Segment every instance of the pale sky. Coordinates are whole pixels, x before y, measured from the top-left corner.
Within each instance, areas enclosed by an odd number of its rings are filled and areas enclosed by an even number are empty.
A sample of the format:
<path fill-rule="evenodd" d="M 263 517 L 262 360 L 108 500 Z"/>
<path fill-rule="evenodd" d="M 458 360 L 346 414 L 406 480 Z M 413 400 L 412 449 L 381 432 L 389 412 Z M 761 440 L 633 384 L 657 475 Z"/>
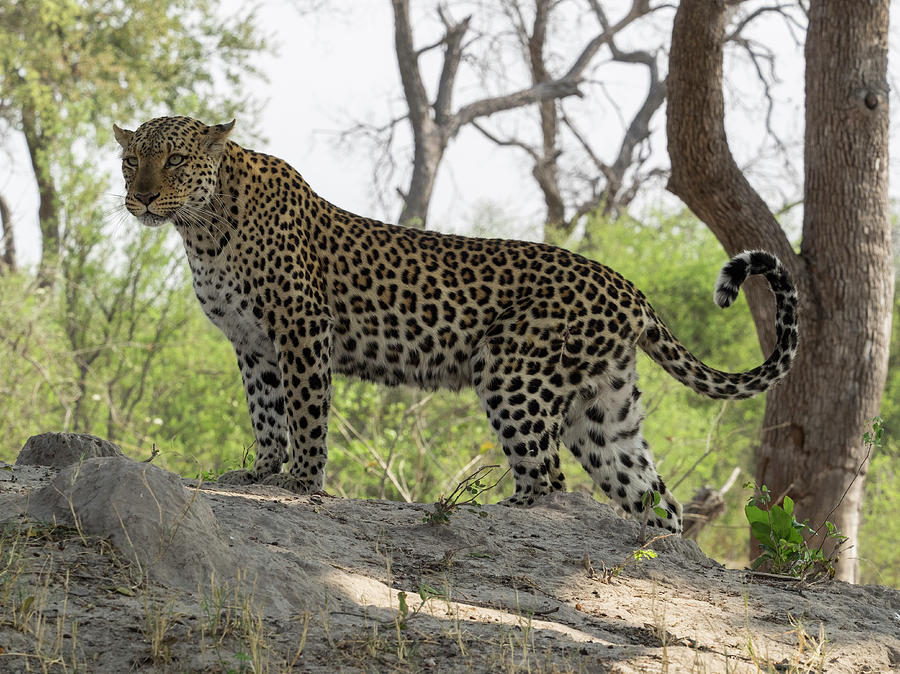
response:
<path fill-rule="evenodd" d="M 254 92 L 264 105 L 259 126 L 267 141 L 253 148 L 287 159 L 323 197 L 351 211 L 391 221 L 398 216 L 400 203 L 395 197 L 386 211 L 373 192 L 371 147 L 358 142 L 337 148 L 337 133 L 357 122 L 381 124 L 404 111 L 393 45 L 392 13 L 389 0 L 341 0 L 323 3 L 325 10 L 302 14 L 291 0 L 268 0 L 259 6 L 258 23 L 278 52 L 255 59 L 270 80 L 266 83 L 253 82 Z M 539 236 L 543 208 L 539 192 L 530 174 L 531 164 L 522 152 L 494 147 L 474 130 L 466 130 L 451 144 L 440 170 L 429 216 L 430 228 L 464 233 L 487 201 L 502 212 L 508 231 L 491 232 L 498 235 L 531 238 Z M 727 123 L 731 148 L 740 165 L 756 156 L 763 140 L 761 93 L 738 53 L 730 52 L 726 59 Z M 802 47 L 795 47 L 780 22 L 768 24 L 760 38 L 778 49 L 781 81 L 774 93 L 782 102 L 775 120 L 779 133 L 795 142 L 792 169 L 797 188 L 801 179 L 803 80 Z M 0 189 L 10 203 L 16 223 L 16 241 L 21 265 L 33 264 L 38 260 L 37 198 L 22 139 L 16 137 L 12 163 L 0 168 Z M 622 136 L 622 120 L 600 96 L 567 104 L 574 114 L 588 120 L 598 151 L 610 159 Z M 645 92 L 642 68 L 618 69 L 607 84 L 608 93 L 628 107 L 637 106 Z M 750 174 L 750 179 L 774 208 L 780 206 L 779 186 L 786 184 L 780 162 L 762 162 Z M 658 188 L 641 195 L 636 210 L 664 206 L 676 210 L 681 204 Z M 417 47 L 435 40 L 434 24 L 414 10 L 413 23 Z M 652 150 L 665 163 L 664 110 L 654 116 Z M 461 105 L 484 93 L 474 78 L 461 78 L 456 104 Z M 118 149 L 110 133 L 108 167 L 116 174 L 110 190 L 119 192 Z M 892 134 L 892 195 L 900 196 L 895 178 L 898 168 L 896 134 Z M 605 2 L 614 21 L 631 2 Z M 589 24 L 571 40 L 576 50 L 596 28 Z M 670 26 L 671 11 L 660 14 L 656 24 L 661 31 Z M 390 187 L 406 189 L 405 173 L 401 170 Z M 223 11 L 247 6 L 239 0 L 226 0 Z M 508 130 L 516 127 L 516 117 L 504 117 L 499 123 Z M 422 60 L 426 69 L 438 67 L 437 54 Z M 410 147 L 404 123 L 398 148 Z M 643 36 L 634 34 L 630 46 L 636 48 Z M 120 124 L 133 126 L 142 120 L 120 120 Z M 896 3 L 892 7 L 893 19 L 899 18 Z M 471 0 L 476 9 L 484 0 Z M 786 192 L 794 191 L 788 179 Z M 172 114 L 192 114 L 181 109 Z M 891 36 L 899 34 L 894 23 Z M 892 40 L 892 56 L 898 41 Z M 242 119 L 238 117 L 237 140 Z"/>

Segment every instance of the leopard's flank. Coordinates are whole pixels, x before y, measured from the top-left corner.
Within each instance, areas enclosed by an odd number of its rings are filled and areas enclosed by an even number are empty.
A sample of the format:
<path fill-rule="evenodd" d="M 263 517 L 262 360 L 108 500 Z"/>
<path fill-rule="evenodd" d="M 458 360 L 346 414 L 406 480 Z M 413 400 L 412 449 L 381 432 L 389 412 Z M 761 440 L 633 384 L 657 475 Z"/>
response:
<path fill-rule="evenodd" d="M 601 488 L 628 513 L 642 513 L 644 493 L 657 490 L 666 517 L 651 516 L 649 523 L 677 532 L 682 527 L 682 509 L 657 473 L 641 431 L 642 417 L 635 364 L 638 346 L 675 378 L 705 396 L 729 400 L 762 393 L 788 373 L 798 344 L 796 291 L 786 271 L 773 255 L 760 251 L 742 252 L 724 266 L 716 283 L 715 302 L 730 306 L 747 275 L 764 274 L 775 294 L 777 343 L 763 365 L 740 375 L 715 371 L 697 359 L 673 336 L 639 290 L 612 269 L 561 248 L 533 242 L 471 238 L 398 227 L 351 214 L 317 196 L 297 171 L 280 159 L 243 148 L 227 139 L 234 123 L 212 126 L 182 116 L 153 119 L 132 132 L 114 127 L 122 152 L 127 209 L 148 227 L 171 221 L 183 239 L 197 296 L 205 312 L 235 346 L 256 439 L 257 457 L 252 471 L 233 471 L 220 479 L 235 483 L 264 482 L 302 493 L 323 488 L 332 373 L 341 373 L 391 385 L 410 384 L 428 388 L 474 388 L 512 468 L 516 490 L 506 503 L 530 506 L 538 496 L 566 488 L 557 451 L 562 441 Z"/>

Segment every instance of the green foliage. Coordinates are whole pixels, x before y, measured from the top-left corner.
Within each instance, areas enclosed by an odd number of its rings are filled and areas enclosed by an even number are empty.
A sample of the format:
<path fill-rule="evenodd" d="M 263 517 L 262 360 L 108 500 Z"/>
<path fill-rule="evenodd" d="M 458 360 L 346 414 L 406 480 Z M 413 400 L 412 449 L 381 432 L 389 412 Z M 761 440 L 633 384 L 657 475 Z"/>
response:
<path fill-rule="evenodd" d="M 871 430 L 866 430 L 863 434 L 863 441 L 867 448 L 869 455 L 874 451 L 883 449 L 884 431 L 884 421 L 882 417 L 877 416 L 871 420 Z"/>
<path fill-rule="evenodd" d="M 643 494 L 641 499 L 644 510 L 648 515 L 651 509 L 659 518 L 666 518 L 667 514 L 667 511 L 659 505 L 661 498 L 660 493 L 654 490 L 652 491 L 648 491 Z"/>
<path fill-rule="evenodd" d="M 38 2 L 15 0 L 0 4 L 0 88 L 2 114 L 17 129 L 32 115 L 41 139 L 59 141 L 62 145 L 44 146 L 45 151 L 54 152 L 96 132 L 101 135 L 101 144 L 109 137 L 112 121 L 133 122 L 155 112 L 180 110 L 224 119 L 235 110 L 246 110 L 249 101 L 229 93 L 227 102 L 221 99 L 215 80 L 222 77 L 232 92 L 239 91 L 246 75 L 260 76 L 246 60 L 265 45 L 258 36 L 252 13 L 224 18 L 216 3 L 205 0 L 44 0 Z"/>
<path fill-rule="evenodd" d="M 896 515 L 900 510 L 900 468 L 898 464 L 900 453 L 895 436 L 887 434 L 888 428 L 900 420 L 896 415 L 896 401 L 890 397 L 892 389 L 890 380 L 896 377 L 896 371 L 889 372 L 889 383 L 882 409 L 883 415 L 872 420 L 872 429 L 864 434 L 863 438 L 871 453 L 859 539 L 860 574 L 861 582 L 881 584 L 900 587 L 900 556 L 895 545 L 889 544 L 900 536 L 900 524 Z M 892 349 L 898 345 L 894 341 Z M 895 306 L 895 321 L 897 316 Z"/>
<path fill-rule="evenodd" d="M 439 494 L 450 490 L 478 464 L 506 462 L 497 445 L 496 438 L 485 419 L 473 391 L 429 393 L 406 387 L 389 388 L 335 376 L 329 443 L 328 488 L 343 496 L 365 498 L 388 498 L 397 500 L 423 502 L 433 501 Z"/>
<path fill-rule="evenodd" d="M 804 578 L 824 574 L 830 577 L 834 576 L 834 564 L 839 553 L 840 544 L 847 540 L 830 522 L 826 522 L 826 539 L 830 539 L 837 544 L 829 555 L 824 554 L 821 544 L 815 551 L 809 547 L 803 535 L 816 535 L 815 531 L 804 522 L 800 522 L 793 516 L 794 502 L 789 496 L 785 496 L 781 505 L 773 504 L 769 489 L 763 484 L 758 494 L 750 498 L 745 508 L 745 514 L 753 536 L 764 551 L 752 564 L 752 569 L 763 569 L 768 572 Z M 753 485 L 749 483 L 744 487 Z"/>
<path fill-rule="evenodd" d="M 633 551 L 632 556 L 633 559 L 638 562 L 646 560 L 654 559 L 658 556 L 655 550 L 644 548 L 640 548 Z"/>
<path fill-rule="evenodd" d="M 40 200 L 39 221 L 42 240 L 41 286 L 54 285 L 60 258 L 83 245 L 92 250 L 108 233 L 101 234 L 102 213 L 97 209 L 109 179 L 95 168 L 99 148 L 111 148 L 112 122 L 132 124 L 158 114 L 178 113 L 224 121 L 240 110 L 249 120 L 242 132 L 252 131 L 253 105 L 241 83 L 249 76 L 258 76 L 246 58 L 265 46 L 256 34 L 252 13 L 222 20 L 218 5 L 207 0 L 53 0 L 0 2 L 0 122 L 0 131 L 21 133 L 25 140 Z M 226 97 L 216 94 L 223 80 L 229 83 Z M 69 248 L 65 251 L 61 244 L 65 233 Z M 122 209 L 120 196 L 115 204 Z"/>
<path fill-rule="evenodd" d="M 891 542 L 900 540 L 900 518 L 896 517 L 900 509 L 900 415 L 900 294 L 895 288 L 891 342 L 887 382 L 882 399 L 880 417 L 883 421 L 883 433 L 879 438 L 881 445 L 873 448 L 866 475 L 865 494 L 858 544 L 861 582 L 889 585 L 900 588 L 900 548 Z"/>
<path fill-rule="evenodd" d="M 0 408 L 0 434 L 9 440 L 0 447 L 0 459 L 12 461 L 25 439 L 33 434 L 54 430 L 91 432 L 119 443 L 132 457 L 145 458 L 155 443 L 162 453 L 156 463 L 186 475 L 198 475 L 202 469 L 220 471 L 241 461 L 240 450 L 253 441 L 232 347 L 201 313 L 179 258 L 177 263 L 161 239 L 142 234 L 130 259 L 144 262 L 139 271 L 129 264 L 113 272 L 88 264 L 79 270 L 76 280 L 57 293 L 35 288 L 33 279 L 23 274 L 0 276 L 0 392 L 5 402 Z"/>
<path fill-rule="evenodd" d="M 484 515 L 483 511 L 478 510 L 481 506 L 477 500 L 479 496 L 495 487 L 499 481 L 508 471 L 504 472 L 498 480 L 488 485 L 484 480 L 498 465 L 480 466 L 474 473 L 473 473 L 462 480 L 448 496 L 440 496 L 429 511 L 427 509 L 422 521 L 429 524 L 448 524 L 451 516 L 461 508 L 468 506 L 471 512 L 476 512 L 480 515 Z"/>

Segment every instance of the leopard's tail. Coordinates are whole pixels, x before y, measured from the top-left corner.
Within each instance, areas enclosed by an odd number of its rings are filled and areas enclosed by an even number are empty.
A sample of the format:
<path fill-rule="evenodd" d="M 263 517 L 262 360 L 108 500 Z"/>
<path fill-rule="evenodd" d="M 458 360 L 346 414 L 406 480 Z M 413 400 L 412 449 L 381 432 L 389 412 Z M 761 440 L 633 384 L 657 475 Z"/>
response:
<path fill-rule="evenodd" d="M 775 256 L 766 251 L 743 251 L 725 264 L 716 281 L 714 300 L 722 308 L 730 306 L 736 298 L 741 285 L 750 275 L 764 274 L 776 298 L 776 343 L 773 351 L 761 365 L 749 371 L 741 373 L 726 373 L 711 368 L 691 354 L 672 334 L 648 303 L 645 307 L 646 326 L 637 342 L 646 353 L 672 376 L 698 393 L 716 399 L 736 399 L 747 398 L 768 390 L 788 373 L 796 354 L 798 342 L 798 303 L 796 289 L 787 271 Z"/>

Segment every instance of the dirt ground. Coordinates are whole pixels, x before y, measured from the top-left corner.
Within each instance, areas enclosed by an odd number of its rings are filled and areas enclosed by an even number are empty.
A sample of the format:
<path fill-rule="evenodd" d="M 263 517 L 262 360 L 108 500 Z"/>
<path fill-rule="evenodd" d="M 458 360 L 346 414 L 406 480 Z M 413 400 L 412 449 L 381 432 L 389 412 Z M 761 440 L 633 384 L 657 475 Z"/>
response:
<path fill-rule="evenodd" d="M 69 468 L 0 464 L 0 521 L 7 523 L 0 541 L 0 671 L 175 672 L 758 672 L 900 672 L 900 592 L 882 587 L 778 580 L 726 569 L 706 557 L 693 542 L 669 536 L 652 543 L 657 557 L 636 559 L 641 527 L 581 493 L 554 494 L 528 510 L 491 506 L 456 511 L 445 525 L 426 523 L 429 505 L 294 495 L 272 486 L 235 487 L 185 480 L 150 465 L 115 456 L 89 459 Z"/>

